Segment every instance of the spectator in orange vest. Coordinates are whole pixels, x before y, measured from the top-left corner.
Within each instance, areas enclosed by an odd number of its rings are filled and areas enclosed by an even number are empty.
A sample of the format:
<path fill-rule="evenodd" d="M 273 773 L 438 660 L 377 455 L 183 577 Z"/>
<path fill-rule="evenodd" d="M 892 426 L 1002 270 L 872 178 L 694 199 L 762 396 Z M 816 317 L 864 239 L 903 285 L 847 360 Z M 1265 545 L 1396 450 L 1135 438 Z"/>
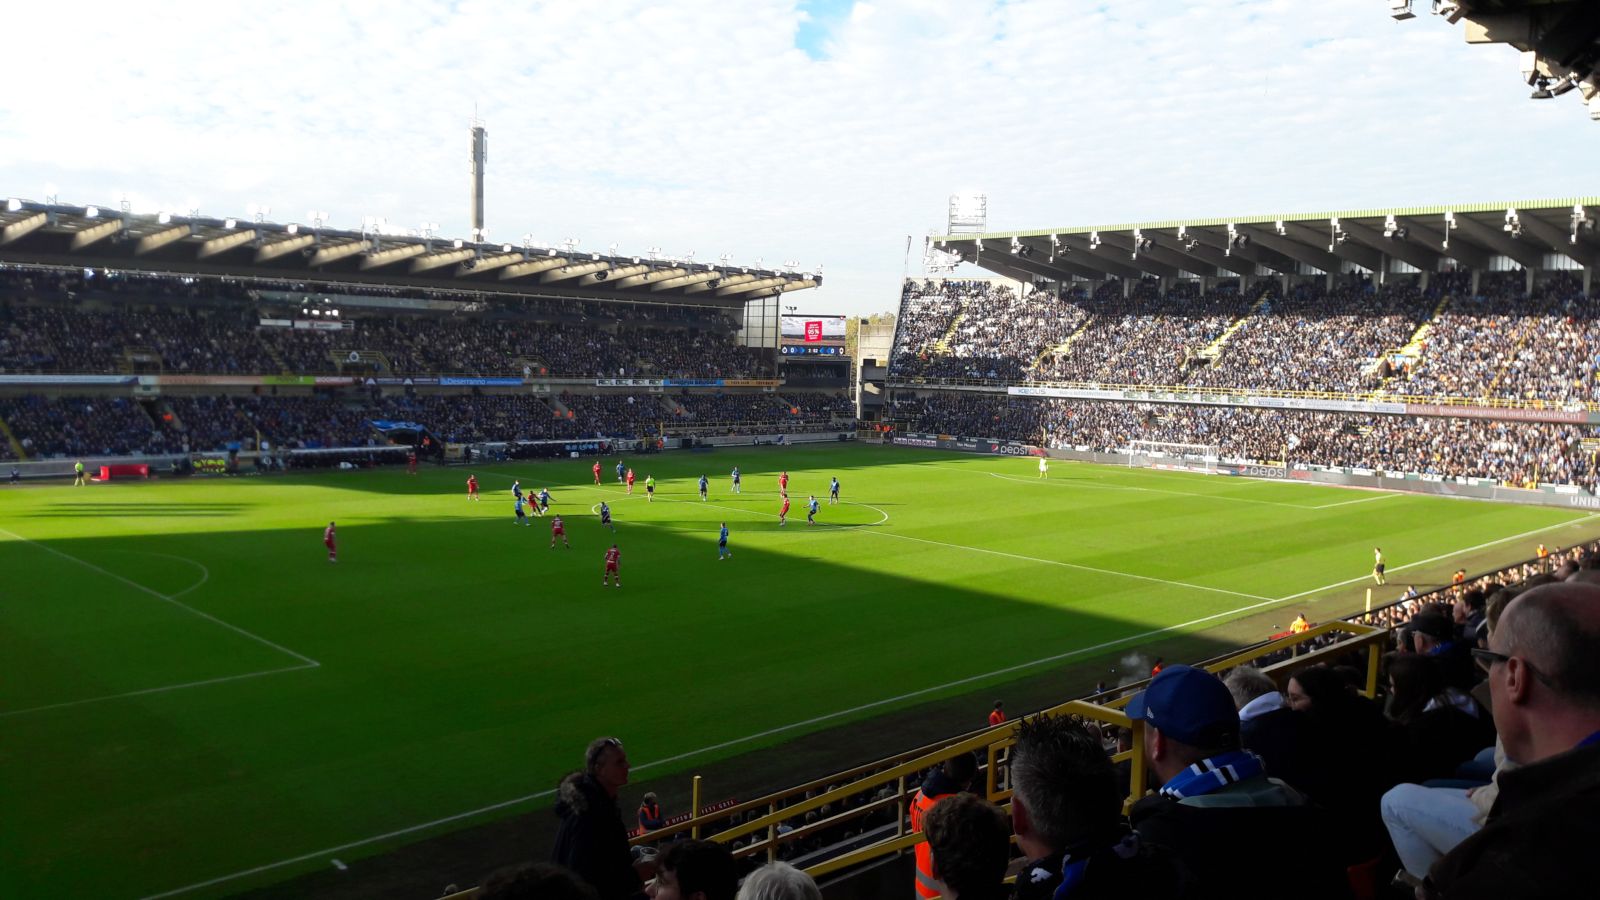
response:
<path fill-rule="evenodd" d="M 660 829 L 664 826 L 664 820 L 662 816 L 657 796 L 654 792 L 647 792 L 643 797 L 642 802 L 637 811 L 637 820 L 640 834 Z"/>
<path fill-rule="evenodd" d="M 1160 657 L 1157 657 L 1150 673 L 1152 677 L 1159 674 L 1163 668 L 1164 659 Z"/>
<path fill-rule="evenodd" d="M 970 791 L 978 773 L 977 759 L 970 753 L 962 753 L 945 761 L 942 767 L 933 771 L 924 782 L 910 803 L 910 826 L 915 831 L 922 831 L 924 818 L 937 802 L 946 797 Z M 919 898 L 936 898 L 945 892 L 945 886 L 934 876 L 930 846 L 926 841 L 915 846 L 915 890 Z"/>
<path fill-rule="evenodd" d="M 1300 634 L 1309 630 L 1311 625 L 1302 612 L 1298 614 L 1296 618 L 1291 624 L 1289 630 L 1291 634 Z"/>
<path fill-rule="evenodd" d="M 959 794 L 936 803 L 925 818 L 925 832 L 932 856 L 933 872 L 946 889 L 944 897 L 960 900 L 997 900 L 1010 895 L 1004 879 L 1009 861 L 1011 829 L 1006 814 L 993 804 L 971 794 Z"/>
<path fill-rule="evenodd" d="M 988 723 L 990 727 L 996 726 L 1002 724 L 1006 721 L 1006 715 L 1003 709 L 1003 701 L 996 700 L 992 710 L 988 717 Z"/>

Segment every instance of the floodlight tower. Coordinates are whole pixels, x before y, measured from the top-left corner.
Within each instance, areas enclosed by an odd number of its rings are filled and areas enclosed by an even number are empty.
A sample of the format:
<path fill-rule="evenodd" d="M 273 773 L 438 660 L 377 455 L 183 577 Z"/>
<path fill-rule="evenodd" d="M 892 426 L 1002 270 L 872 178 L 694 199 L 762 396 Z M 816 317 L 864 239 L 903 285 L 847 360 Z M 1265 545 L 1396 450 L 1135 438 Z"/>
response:
<path fill-rule="evenodd" d="M 472 236 L 475 241 L 484 241 L 484 177 L 487 155 L 487 133 L 483 123 L 474 116 L 471 127 L 471 184 L 470 213 Z"/>

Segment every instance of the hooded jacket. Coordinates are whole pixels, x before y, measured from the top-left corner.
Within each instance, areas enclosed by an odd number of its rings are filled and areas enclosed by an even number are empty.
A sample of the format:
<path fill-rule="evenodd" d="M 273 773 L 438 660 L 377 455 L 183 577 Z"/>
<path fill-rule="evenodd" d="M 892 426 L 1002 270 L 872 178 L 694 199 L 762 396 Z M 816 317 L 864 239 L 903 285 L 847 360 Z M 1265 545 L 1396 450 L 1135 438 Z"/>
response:
<path fill-rule="evenodd" d="M 551 860 L 574 871 L 597 890 L 602 900 L 625 900 L 643 896 L 642 880 L 633 866 L 627 831 L 619 805 L 591 774 L 575 773 L 563 779 L 558 788 L 555 812 L 560 821 Z"/>

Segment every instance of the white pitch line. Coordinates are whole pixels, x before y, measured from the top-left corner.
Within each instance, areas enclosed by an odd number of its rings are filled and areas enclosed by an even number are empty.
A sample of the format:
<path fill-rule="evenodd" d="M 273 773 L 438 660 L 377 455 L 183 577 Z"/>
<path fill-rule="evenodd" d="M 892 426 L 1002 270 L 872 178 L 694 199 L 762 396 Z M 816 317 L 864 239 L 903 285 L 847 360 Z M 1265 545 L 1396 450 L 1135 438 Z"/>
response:
<path fill-rule="evenodd" d="M 120 575 L 42 543 L 37 542 L 0 527 L 0 533 L 22 542 L 42 549 L 50 553 L 111 578 L 252 640 L 299 660 L 308 667 L 316 667 L 321 665 L 318 661 L 179 601 L 172 596 L 167 595 Z"/>
<path fill-rule="evenodd" d="M 1168 626 L 967 677 L 792 723 L 634 766 L 633 771 L 650 769 L 769 737 L 799 728 L 815 725 L 942 691 L 1138 641 L 1281 603 L 1362 580 L 1358 578 Z M 152 900 L 179 895 L 370 844 L 406 835 L 552 796 L 555 790 L 545 790 L 415 825 L 247 869 L 142 898 Z M 1467 548 L 1390 570 L 1397 571 L 1568 525 L 1574 525 L 1600 518 L 1600 513 Z"/>
<path fill-rule="evenodd" d="M 1600 512 L 1553 525 L 1547 526 L 1475 545 L 1402 565 L 1386 568 L 1388 573 L 1403 571 L 1511 541 L 1523 539 L 1534 535 L 1568 526 L 1574 526 L 1600 518 Z M 1279 602 L 1285 602 L 1329 590 L 1365 581 L 1372 576 L 1366 575 L 1353 578 L 1279 598 Z"/>
<path fill-rule="evenodd" d="M 250 679 L 271 675 L 317 668 L 316 664 L 303 664 L 293 666 L 235 675 L 131 691 L 83 699 L 12 710 L 0 711 L 0 719 L 32 713 L 78 706 L 125 698 L 155 694 L 228 682 Z"/>
<path fill-rule="evenodd" d="M 1376 496 L 1364 497 L 1356 499 L 1307 507 L 1302 508 L 1317 510 L 1324 510 L 1344 506 L 1379 501 L 1401 496 L 1400 492 L 1386 492 Z"/>
<path fill-rule="evenodd" d="M 1128 485 L 1096 483 L 1076 480 L 1068 482 L 1045 479 L 1029 478 L 984 470 L 971 470 L 954 467 L 933 465 L 929 467 L 980 475 L 1026 484 L 1039 484 L 1067 488 L 1079 488 L 1156 493 L 1212 500 L 1299 509 L 1314 509 L 1301 504 L 1233 497 L 1215 494 L 1180 491 L 1176 490 Z"/>

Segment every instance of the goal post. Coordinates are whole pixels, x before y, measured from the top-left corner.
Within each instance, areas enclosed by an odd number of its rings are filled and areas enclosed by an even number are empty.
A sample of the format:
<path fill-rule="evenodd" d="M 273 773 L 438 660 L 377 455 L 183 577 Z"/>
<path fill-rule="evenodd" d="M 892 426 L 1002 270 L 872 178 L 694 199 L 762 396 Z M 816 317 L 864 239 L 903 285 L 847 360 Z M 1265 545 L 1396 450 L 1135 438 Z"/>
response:
<path fill-rule="evenodd" d="M 1178 443 L 1138 440 L 1128 442 L 1128 452 L 1127 467 L 1140 467 L 1178 468 L 1215 474 L 1220 453 L 1217 445 Z"/>

